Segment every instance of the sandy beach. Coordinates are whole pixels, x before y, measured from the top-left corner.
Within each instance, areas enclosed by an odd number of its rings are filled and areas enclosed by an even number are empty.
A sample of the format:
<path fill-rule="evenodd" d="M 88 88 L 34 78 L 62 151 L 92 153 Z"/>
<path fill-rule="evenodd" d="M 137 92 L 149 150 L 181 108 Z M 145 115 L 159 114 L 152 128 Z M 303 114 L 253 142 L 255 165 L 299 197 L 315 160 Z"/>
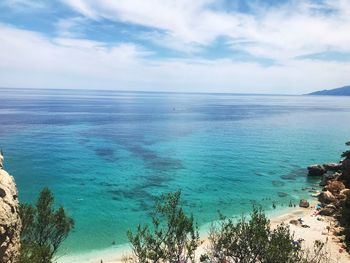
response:
<path fill-rule="evenodd" d="M 301 239 L 305 240 L 302 243 L 303 247 L 312 249 L 313 245 L 316 240 L 320 240 L 326 244 L 326 251 L 330 257 L 332 262 L 336 262 L 343 263 L 350 262 L 350 257 L 343 247 L 342 242 L 339 242 L 339 237 L 335 236 L 334 232 L 336 225 L 336 223 L 332 217 L 322 216 L 317 215 L 315 207 L 318 202 L 314 201 L 316 202 L 312 202 L 309 208 L 295 208 L 289 213 L 278 216 L 271 219 L 272 228 L 283 222 L 290 226 L 291 233 L 294 233 L 296 240 Z M 301 218 L 303 223 L 297 225 L 289 223 L 292 220 L 296 220 L 300 219 Z M 310 227 L 302 227 L 302 224 L 308 226 Z"/>
<path fill-rule="evenodd" d="M 316 240 L 320 240 L 326 244 L 325 249 L 327 253 L 331 258 L 331 262 L 344 263 L 350 262 L 350 256 L 343 247 L 338 237 L 334 235 L 336 223 L 332 217 L 322 216 L 317 215 L 316 209 L 317 201 L 313 199 L 310 203 L 310 208 L 303 208 L 299 207 L 293 208 L 288 208 L 275 213 L 269 216 L 271 224 L 273 228 L 282 223 L 284 223 L 290 226 L 291 233 L 294 233 L 295 240 L 303 239 L 302 244 L 303 248 L 308 249 L 312 249 L 313 245 Z M 123 262 L 123 258 L 127 257 L 131 255 L 131 248 L 126 245 L 118 247 L 104 250 L 94 251 L 84 254 L 73 255 L 62 257 L 58 263 L 101 263 L 101 259 L 105 263 L 118 263 Z M 201 240 L 202 244 L 199 247 L 196 254 L 198 258 L 201 254 L 205 253 L 208 246 L 208 239 L 206 235 L 201 235 Z M 289 223 L 292 221 L 298 221 L 298 224 Z"/>

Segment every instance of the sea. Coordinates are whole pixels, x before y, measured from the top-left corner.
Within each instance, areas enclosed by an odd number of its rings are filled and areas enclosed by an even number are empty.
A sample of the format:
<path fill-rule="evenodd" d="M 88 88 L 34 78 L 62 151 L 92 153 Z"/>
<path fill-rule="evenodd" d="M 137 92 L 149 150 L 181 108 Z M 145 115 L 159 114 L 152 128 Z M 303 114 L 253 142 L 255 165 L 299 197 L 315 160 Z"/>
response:
<path fill-rule="evenodd" d="M 350 97 L 318 96 L 257 95 L 237 94 L 140 92 L 76 90 L 4 89 L 0 90 L 0 145 L 5 155 L 5 168 L 15 179 L 18 187 L 20 201 L 34 204 L 42 187 L 49 187 L 54 194 L 56 207 L 63 205 L 75 222 L 75 228 L 61 248 L 62 256 L 112 248 L 127 243 L 127 229 L 135 230 L 138 224 L 149 224 L 156 198 L 162 194 L 181 190 L 183 207 L 202 226 L 218 219 L 219 212 L 229 217 L 239 217 L 250 212 L 254 206 L 261 206 L 266 212 L 277 211 L 298 203 L 301 198 L 310 198 L 311 192 L 318 187 L 318 179 L 307 177 L 307 166 L 314 163 L 339 162 L 341 153 L 347 148 L 344 143 L 350 139 Z"/>

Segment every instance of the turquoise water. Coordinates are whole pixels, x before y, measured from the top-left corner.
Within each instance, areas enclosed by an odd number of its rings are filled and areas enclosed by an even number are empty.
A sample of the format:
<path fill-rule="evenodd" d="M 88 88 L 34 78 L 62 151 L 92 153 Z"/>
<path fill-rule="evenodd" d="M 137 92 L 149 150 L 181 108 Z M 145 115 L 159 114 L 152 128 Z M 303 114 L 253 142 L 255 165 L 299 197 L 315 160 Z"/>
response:
<path fill-rule="evenodd" d="M 228 215 L 237 215 L 250 210 L 253 204 L 260 203 L 269 211 L 273 200 L 281 208 L 311 194 L 301 188 L 316 184 L 305 176 L 305 167 L 310 164 L 339 160 L 339 155 L 345 149 L 344 142 L 350 139 L 350 97 L 271 96 L 216 94 L 139 93 L 100 91 L 16 90 L 0 89 L 0 146 L 4 149 L 7 169 L 16 179 L 19 188 L 21 201 L 33 202 L 44 185 L 50 187 L 54 193 L 58 204 L 63 204 L 76 222 L 76 228 L 64 245 L 65 253 L 80 252 L 111 247 L 114 240 L 117 245 L 127 242 L 125 231 L 147 221 L 156 195 L 166 192 L 182 189 L 185 208 L 202 224 L 217 219 L 217 209 Z"/>

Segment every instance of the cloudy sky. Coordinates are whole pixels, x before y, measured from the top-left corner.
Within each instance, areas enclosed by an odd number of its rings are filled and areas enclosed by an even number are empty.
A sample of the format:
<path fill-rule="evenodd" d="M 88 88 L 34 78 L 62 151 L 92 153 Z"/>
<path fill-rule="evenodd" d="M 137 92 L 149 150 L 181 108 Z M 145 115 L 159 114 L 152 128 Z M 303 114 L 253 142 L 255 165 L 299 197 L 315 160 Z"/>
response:
<path fill-rule="evenodd" d="M 331 88 L 350 84 L 350 0 L 343 0 L 169 0 L 0 0 L 0 87 L 38 88 L 64 88 L 167 91 L 219 92 L 298 94 L 320 89 Z"/>

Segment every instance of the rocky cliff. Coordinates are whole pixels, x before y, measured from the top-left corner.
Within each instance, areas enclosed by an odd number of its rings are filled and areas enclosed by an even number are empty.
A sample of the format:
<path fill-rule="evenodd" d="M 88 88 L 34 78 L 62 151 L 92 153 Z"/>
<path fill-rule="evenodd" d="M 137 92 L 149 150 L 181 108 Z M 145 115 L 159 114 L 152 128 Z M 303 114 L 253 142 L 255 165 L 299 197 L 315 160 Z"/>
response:
<path fill-rule="evenodd" d="M 14 178 L 5 171 L 3 166 L 4 160 L 2 153 L 0 153 L 0 263 L 16 263 L 19 254 L 20 244 L 20 236 L 21 222 L 19 216 L 19 209 L 18 194 Z"/>

